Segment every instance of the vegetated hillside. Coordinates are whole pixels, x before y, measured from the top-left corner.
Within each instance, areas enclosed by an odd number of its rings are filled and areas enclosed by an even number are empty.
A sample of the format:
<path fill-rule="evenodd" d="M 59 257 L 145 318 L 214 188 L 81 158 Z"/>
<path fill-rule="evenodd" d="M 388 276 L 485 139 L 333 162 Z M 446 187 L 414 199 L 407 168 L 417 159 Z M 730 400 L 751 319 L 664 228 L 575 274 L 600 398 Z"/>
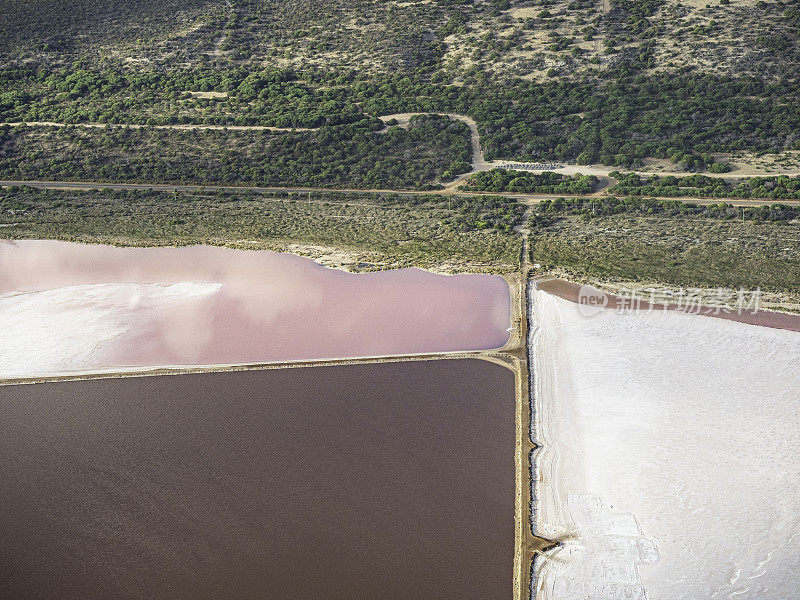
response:
<path fill-rule="evenodd" d="M 443 112 L 467 114 L 477 120 L 483 148 L 488 159 L 564 161 L 626 166 L 640 166 L 647 157 L 671 159 L 679 170 L 726 170 L 713 153 L 800 151 L 800 81 L 784 80 L 768 83 L 752 77 L 738 78 L 677 72 L 619 78 L 604 82 L 529 82 L 521 79 L 504 86 L 485 76 L 468 85 L 460 86 L 432 83 L 426 74 L 376 76 L 342 71 L 263 69 L 252 71 L 242 66 L 137 70 L 107 66 L 87 68 L 12 66 L 0 69 L 0 121 L 36 121 L 165 124 L 197 123 L 312 127 L 365 121 L 371 116 L 407 112 Z M 449 164 L 455 157 L 443 154 L 441 160 Z"/>
<path fill-rule="evenodd" d="M 0 56 L 43 57 L 58 61 L 60 55 L 65 54 L 67 59 L 83 55 L 86 51 L 100 47 L 111 49 L 118 45 L 120 49 L 128 47 L 129 58 L 137 58 L 137 48 L 144 49 L 168 37 L 179 36 L 187 39 L 199 24 L 212 21 L 216 6 L 222 4 L 221 0 L 69 0 L 4 0 L 0 22 Z"/>
<path fill-rule="evenodd" d="M 300 67 L 353 68 L 363 72 L 409 72 L 422 69 L 436 74 L 437 78 L 468 83 L 481 72 L 545 81 L 554 77 L 574 79 L 628 75 L 690 66 L 704 72 L 765 77 L 795 77 L 800 56 L 800 3 L 796 0 L 499 0 L 480 1 L 456 0 L 195 0 L 187 1 L 80 0 L 68 3 L 51 0 L 10 0 L 4 8 L 5 18 L 0 25 L 0 59 L 35 59 L 58 62 L 82 57 L 170 65 L 209 62 Z"/>
<path fill-rule="evenodd" d="M 178 10 L 172 0 L 116 3 L 82 0 L 69 16 L 64 6 L 35 0 L 25 4 L 14 2 L 0 49 L 0 122 L 34 121 L 174 124 L 257 125 L 287 127 L 343 126 L 401 112 L 446 112 L 470 115 L 478 124 L 487 159 L 543 160 L 639 167 L 649 158 L 668 159 L 685 171 L 726 170 L 726 159 L 719 154 L 800 151 L 800 41 L 800 1 L 714 0 L 714 5 L 672 0 L 561 0 L 466 2 L 455 0 L 386 1 L 228 0 L 189 3 Z M 438 161 L 429 155 L 428 176 L 382 178 L 416 186 L 452 179 L 469 159 L 442 148 Z M 316 172 L 313 178 L 331 185 L 367 186 L 361 172 L 342 168 L 351 163 L 344 154 L 335 177 Z M 376 166 L 383 161 L 381 143 L 357 148 L 356 154 Z M 30 26 L 32 8 L 42 11 L 42 26 Z M 66 40 L 64 48 L 47 41 L 54 35 Z M 397 163 L 389 171 L 398 169 L 402 156 L 390 153 Z M 530 181 L 519 189 L 536 189 Z"/>
<path fill-rule="evenodd" d="M 214 60 L 228 62 L 254 61 L 258 63 L 288 64 L 297 59 L 305 63 L 362 68 L 367 71 L 394 69 L 409 70 L 436 65 L 444 51 L 438 28 L 448 16 L 442 2 L 403 4 L 370 0 L 237 0 L 191 0 L 187 2 L 143 0 L 80 0 L 75 5 L 51 0 L 11 0 L 6 25 L 0 25 L 0 53 L 5 51 L 6 59 L 36 59 L 54 62 L 77 57 L 105 60 L 109 58 L 136 63 L 197 64 Z"/>

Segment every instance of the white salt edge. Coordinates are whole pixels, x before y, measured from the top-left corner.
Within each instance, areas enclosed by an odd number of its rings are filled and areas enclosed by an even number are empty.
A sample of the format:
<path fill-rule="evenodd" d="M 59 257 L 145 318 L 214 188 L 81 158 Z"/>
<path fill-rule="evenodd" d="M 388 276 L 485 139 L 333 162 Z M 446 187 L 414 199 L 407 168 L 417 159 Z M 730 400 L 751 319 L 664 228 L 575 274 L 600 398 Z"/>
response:
<path fill-rule="evenodd" d="M 540 291 L 533 292 L 531 347 L 536 412 L 534 437 L 542 446 L 535 466 L 542 481 L 536 485 L 535 525 L 538 534 L 563 541 L 563 545 L 537 563 L 536 597 L 545 599 L 646 598 L 653 600 L 717 598 L 780 600 L 797 597 L 800 569 L 800 343 L 799 333 L 674 312 L 630 313 L 609 310 L 584 318 L 575 304 Z"/>
<path fill-rule="evenodd" d="M 113 350 L 114 344 L 122 343 L 126 334 L 134 333 L 150 318 L 160 310 L 184 301 L 217 292 L 223 284 L 199 282 L 182 282 L 170 284 L 118 283 L 77 285 L 39 291 L 9 293 L 0 296 L 0 379 L 5 379 L 62 374 L 102 365 L 104 355 Z"/>

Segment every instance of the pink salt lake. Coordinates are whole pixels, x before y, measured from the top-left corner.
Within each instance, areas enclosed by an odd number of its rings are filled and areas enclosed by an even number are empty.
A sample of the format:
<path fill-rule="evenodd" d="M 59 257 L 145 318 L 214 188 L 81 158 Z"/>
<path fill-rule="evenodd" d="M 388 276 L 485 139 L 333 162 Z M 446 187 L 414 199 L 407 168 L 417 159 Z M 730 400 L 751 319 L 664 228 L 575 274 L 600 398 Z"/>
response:
<path fill-rule="evenodd" d="M 243 251 L 207 246 L 147 248 L 123 248 L 52 241 L 0 241 L 0 379 L 119 368 L 167 365 L 201 365 L 370 356 L 482 349 L 502 346 L 508 338 L 510 311 L 508 286 L 501 277 L 489 275 L 437 275 L 416 268 L 366 274 L 352 274 L 323 267 L 306 258 L 264 251 Z"/>

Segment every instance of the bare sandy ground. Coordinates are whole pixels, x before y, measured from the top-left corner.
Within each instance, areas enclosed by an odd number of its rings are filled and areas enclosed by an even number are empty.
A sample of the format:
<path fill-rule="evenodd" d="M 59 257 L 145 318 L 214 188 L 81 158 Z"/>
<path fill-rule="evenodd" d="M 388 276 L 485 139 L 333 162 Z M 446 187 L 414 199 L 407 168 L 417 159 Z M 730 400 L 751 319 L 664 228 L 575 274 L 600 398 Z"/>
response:
<path fill-rule="evenodd" d="M 537 559 L 536 598 L 551 600 L 627 599 L 674 600 L 696 599 L 783 600 L 796 597 L 800 559 L 800 413 L 797 390 L 800 379 L 800 333 L 669 311 L 631 313 L 606 309 L 588 315 L 576 304 L 539 290 L 532 294 L 531 354 L 535 404 L 534 437 L 542 446 L 535 458 L 537 496 L 533 521 L 538 534 L 561 541 L 561 545 Z"/>

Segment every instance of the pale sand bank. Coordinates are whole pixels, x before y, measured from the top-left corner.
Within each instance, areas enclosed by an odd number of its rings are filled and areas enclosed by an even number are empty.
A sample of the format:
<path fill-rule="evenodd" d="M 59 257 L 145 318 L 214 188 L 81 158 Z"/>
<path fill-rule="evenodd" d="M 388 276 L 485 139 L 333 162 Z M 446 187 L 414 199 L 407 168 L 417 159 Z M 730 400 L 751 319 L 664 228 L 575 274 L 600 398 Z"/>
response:
<path fill-rule="evenodd" d="M 606 309 L 591 317 L 581 315 L 576 304 L 538 290 L 532 294 L 532 355 L 535 402 L 534 439 L 543 446 L 536 457 L 536 528 L 541 536 L 563 540 L 563 545 L 537 562 L 536 598 L 551 600 L 623 599 L 676 600 L 692 599 L 783 600 L 796 597 L 800 575 L 800 333 L 669 311 L 631 313 Z"/>

